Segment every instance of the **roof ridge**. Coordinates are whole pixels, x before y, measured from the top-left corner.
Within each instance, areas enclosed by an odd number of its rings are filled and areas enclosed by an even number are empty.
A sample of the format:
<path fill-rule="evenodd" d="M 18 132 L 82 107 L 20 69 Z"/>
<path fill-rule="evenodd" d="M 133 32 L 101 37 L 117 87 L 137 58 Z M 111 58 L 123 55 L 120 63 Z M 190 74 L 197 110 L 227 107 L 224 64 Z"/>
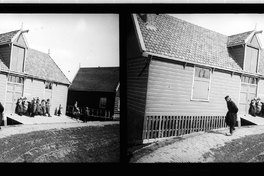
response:
<path fill-rule="evenodd" d="M 80 67 L 80 69 L 91 69 L 95 68 L 93 69 L 100 68 L 119 68 L 119 66 L 115 66 L 111 67 L 113 66 L 109 67 L 103 67 L 99 66 L 101 67 Z"/>
<path fill-rule="evenodd" d="M 217 34 L 227 37 L 229 36 L 226 35 L 213 30 L 206 28 L 201 26 L 187 21 L 176 17 L 172 16 L 168 14 L 160 14 L 166 16 L 175 20 L 176 18 L 178 20 L 189 24 L 203 29 L 204 30 L 216 33 Z"/>
<path fill-rule="evenodd" d="M 243 34 L 245 33 L 249 33 L 250 32 L 251 33 L 255 30 L 250 30 L 252 31 L 248 31 L 235 34 L 227 36 L 230 37 Z"/>
<path fill-rule="evenodd" d="M 21 30 L 16 30 L 12 31 L 3 33 L 0 33 L 0 35 L 3 35 L 8 33 L 17 32 Z"/>

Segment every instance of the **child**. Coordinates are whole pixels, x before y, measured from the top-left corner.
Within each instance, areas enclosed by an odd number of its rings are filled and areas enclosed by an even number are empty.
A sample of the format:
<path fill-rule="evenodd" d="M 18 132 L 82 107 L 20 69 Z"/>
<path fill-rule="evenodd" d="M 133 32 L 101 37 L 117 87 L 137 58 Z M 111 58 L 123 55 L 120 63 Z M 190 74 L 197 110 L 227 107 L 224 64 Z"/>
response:
<path fill-rule="evenodd" d="M 61 111 L 62 108 L 60 103 L 58 110 L 58 116 L 59 116 L 62 114 Z"/>

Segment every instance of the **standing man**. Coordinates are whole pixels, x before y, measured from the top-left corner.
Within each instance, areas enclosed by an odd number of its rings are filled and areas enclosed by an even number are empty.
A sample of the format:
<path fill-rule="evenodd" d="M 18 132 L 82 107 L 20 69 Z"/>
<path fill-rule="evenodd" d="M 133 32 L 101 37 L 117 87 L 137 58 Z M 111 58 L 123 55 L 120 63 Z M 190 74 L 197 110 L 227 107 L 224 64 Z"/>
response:
<path fill-rule="evenodd" d="M 231 136 L 233 134 L 233 130 L 235 130 L 235 127 L 234 127 L 236 123 L 237 119 L 237 115 L 238 109 L 236 105 L 231 99 L 229 96 L 226 96 L 225 98 L 227 105 L 228 111 L 226 115 L 225 120 L 226 124 L 230 127 L 230 134 L 226 134 L 227 136 Z"/>
<path fill-rule="evenodd" d="M 0 126 L 1 126 L 3 117 L 3 114 L 4 108 L 3 106 L 0 101 Z M 0 128 L 1 130 L 1 127 Z"/>

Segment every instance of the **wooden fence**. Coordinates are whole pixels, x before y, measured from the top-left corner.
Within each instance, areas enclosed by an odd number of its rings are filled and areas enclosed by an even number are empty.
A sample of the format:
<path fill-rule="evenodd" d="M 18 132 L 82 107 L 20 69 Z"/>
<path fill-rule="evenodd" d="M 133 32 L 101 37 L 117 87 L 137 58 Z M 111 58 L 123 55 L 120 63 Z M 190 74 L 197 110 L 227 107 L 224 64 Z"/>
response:
<path fill-rule="evenodd" d="M 111 117 L 111 115 L 110 110 L 102 109 L 100 109 L 88 108 L 88 116 L 98 118 L 110 119 Z M 67 106 L 66 113 L 72 115 L 73 113 L 73 106 Z M 79 107 L 80 111 L 80 115 L 83 116 L 85 115 L 85 107 Z"/>
<path fill-rule="evenodd" d="M 227 127 L 225 123 L 225 117 L 223 116 L 146 116 L 146 121 L 143 132 L 143 139 L 154 139 L 167 137 L 178 136 L 200 131 L 206 131 L 208 130 L 220 128 Z"/>

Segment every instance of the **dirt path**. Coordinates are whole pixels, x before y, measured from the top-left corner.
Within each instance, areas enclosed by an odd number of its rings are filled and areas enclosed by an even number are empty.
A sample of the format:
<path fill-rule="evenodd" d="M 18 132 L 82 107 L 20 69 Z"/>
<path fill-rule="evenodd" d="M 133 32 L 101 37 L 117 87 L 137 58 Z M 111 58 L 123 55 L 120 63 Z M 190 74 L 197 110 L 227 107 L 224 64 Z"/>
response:
<path fill-rule="evenodd" d="M 48 124 L 36 125 L 21 125 L 14 127 L 4 127 L 0 132 L 0 162 L 119 162 L 120 149 L 119 126 L 119 122 L 91 122 L 87 123 Z"/>
<path fill-rule="evenodd" d="M 252 143 L 244 142 L 244 150 L 241 146 L 240 152 L 241 155 L 247 153 L 245 149 L 257 145 L 259 149 L 258 152 L 252 153 L 251 151 L 252 156 L 247 157 L 248 160 L 251 157 L 251 159 L 259 155 L 264 151 L 260 146 L 264 146 L 259 144 L 254 143 L 252 142 L 257 140 L 248 140 L 252 139 L 252 135 L 260 135 L 264 133 L 264 126 L 249 126 L 237 129 L 233 136 L 227 136 L 224 134 L 228 132 L 228 129 L 223 129 L 210 131 L 205 133 L 201 132 L 194 134 L 187 135 L 183 137 L 179 137 L 161 141 L 156 143 L 154 143 L 135 152 L 134 153 L 131 162 L 145 163 L 162 162 L 223 162 L 227 161 L 242 162 L 248 161 L 244 158 L 238 157 L 228 160 L 228 156 L 237 152 L 237 148 L 240 146 L 238 140 L 246 140 L 246 139 Z M 261 144 L 261 139 L 257 141 Z"/>
<path fill-rule="evenodd" d="M 1 126 L 0 134 L 0 138 L 6 137 L 11 135 L 18 134 L 28 133 L 28 132 L 44 130 L 57 129 L 70 128 L 74 127 L 93 126 L 102 126 L 112 124 L 119 124 L 119 121 L 102 121 L 104 122 L 96 121 L 90 121 L 92 122 L 82 123 L 53 123 L 47 124 L 49 123 L 42 124 L 16 125 L 5 126 Z"/>

